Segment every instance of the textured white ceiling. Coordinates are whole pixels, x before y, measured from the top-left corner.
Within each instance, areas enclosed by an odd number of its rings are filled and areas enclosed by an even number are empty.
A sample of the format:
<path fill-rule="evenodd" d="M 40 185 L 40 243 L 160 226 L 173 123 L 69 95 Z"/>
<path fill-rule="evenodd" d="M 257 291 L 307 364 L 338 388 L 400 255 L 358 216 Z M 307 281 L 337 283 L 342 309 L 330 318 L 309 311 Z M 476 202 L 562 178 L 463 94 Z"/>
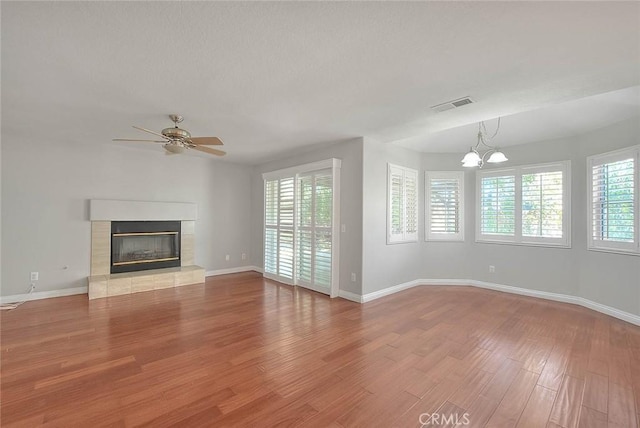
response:
<path fill-rule="evenodd" d="M 144 137 L 129 126 L 134 124 L 157 130 L 171 125 L 165 114 L 176 112 L 186 116 L 183 126 L 197 136 L 215 135 L 224 139 L 229 161 L 255 163 L 284 155 L 297 147 L 365 135 L 386 142 L 409 139 L 419 150 L 457 151 L 441 143 L 420 145 L 413 139 L 490 118 L 510 115 L 640 84 L 640 2 L 300 2 L 2 2 L 2 137 L 28 139 L 34 144 L 53 144 L 57 141 L 110 145 L 113 137 Z M 442 113 L 433 113 L 428 107 L 469 94 L 477 104 Z M 148 150 L 161 150 L 158 146 L 138 144 Z M 559 120 L 559 127 L 567 126 L 566 120 Z"/>
<path fill-rule="evenodd" d="M 588 132 L 625 120 L 636 118 L 640 122 L 640 86 L 637 86 L 596 95 L 502 117 L 498 133 L 491 144 L 503 147 L 567 137 Z M 423 152 L 464 152 L 477 143 L 478 123 L 471 124 L 413 137 L 393 142 L 400 146 Z M 492 136 L 498 124 L 496 119 L 485 122 L 486 129 Z"/>

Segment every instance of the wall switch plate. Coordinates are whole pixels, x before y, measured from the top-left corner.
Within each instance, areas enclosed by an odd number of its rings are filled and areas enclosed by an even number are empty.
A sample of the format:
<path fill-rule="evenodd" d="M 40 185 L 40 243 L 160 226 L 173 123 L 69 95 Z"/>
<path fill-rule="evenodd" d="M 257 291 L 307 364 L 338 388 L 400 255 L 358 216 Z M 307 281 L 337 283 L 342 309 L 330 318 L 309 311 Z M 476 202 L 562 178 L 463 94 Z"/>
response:
<path fill-rule="evenodd" d="M 491 265 L 489 267 L 489 272 L 491 273 L 495 273 L 495 266 Z"/>
<path fill-rule="evenodd" d="M 39 279 L 39 272 L 31 272 L 30 275 L 30 281 L 38 281 Z"/>
<path fill-rule="evenodd" d="M 343 224 L 341 226 L 341 232 L 344 233 L 346 232 L 346 226 L 347 225 Z"/>
<path fill-rule="evenodd" d="M 228 261 L 230 260 L 230 256 L 228 254 L 225 256 L 225 260 Z"/>

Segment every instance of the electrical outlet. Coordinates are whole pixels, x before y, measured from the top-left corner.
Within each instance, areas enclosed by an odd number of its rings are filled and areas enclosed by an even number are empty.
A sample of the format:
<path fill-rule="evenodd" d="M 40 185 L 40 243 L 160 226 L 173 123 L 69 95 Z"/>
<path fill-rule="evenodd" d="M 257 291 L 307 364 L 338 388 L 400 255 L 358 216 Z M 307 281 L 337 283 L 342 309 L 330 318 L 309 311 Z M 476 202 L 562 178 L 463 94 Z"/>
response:
<path fill-rule="evenodd" d="M 491 265 L 489 267 L 489 273 L 495 273 L 495 266 Z"/>
<path fill-rule="evenodd" d="M 39 272 L 31 272 L 30 275 L 30 280 L 33 281 L 38 281 L 39 279 Z"/>
<path fill-rule="evenodd" d="M 353 272 L 351 274 L 351 280 L 352 282 L 356 282 L 356 274 L 357 273 Z"/>
<path fill-rule="evenodd" d="M 242 253 L 241 255 L 241 259 L 244 260 L 246 260 L 247 256 L 246 253 Z"/>
<path fill-rule="evenodd" d="M 344 233 L 346 232 L 346 226 L 347 225 L 343 224 L 341 226 L 341 232 Z"/>
<path fill-rule="evenodd" d="M 228 254 L 225 256 L 225 260 L 228 261 L 230 260 L 230 256 Z"/>

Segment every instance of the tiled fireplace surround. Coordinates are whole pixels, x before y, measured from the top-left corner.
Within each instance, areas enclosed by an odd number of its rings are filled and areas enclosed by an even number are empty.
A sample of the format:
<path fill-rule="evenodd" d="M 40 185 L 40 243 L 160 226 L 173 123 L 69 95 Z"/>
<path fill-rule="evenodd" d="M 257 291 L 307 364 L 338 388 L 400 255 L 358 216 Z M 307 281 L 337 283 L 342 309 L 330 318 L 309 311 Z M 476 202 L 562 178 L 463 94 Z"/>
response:
<path fill-rule="evenodd" d="M 203 268 L 194 264 L 195 221 L 197 214 L 196 204 L 184 203 L 100 200 L 90 200 L 91 237 L 91 267 L 88 282 L 90 299 L 168 288 L 204 282 L 205 272 Z M 111 221 L 162 221 L 165 220 L 181 220 L 181 267 L 112 274 L 110 273 L 111 253 Z"/>

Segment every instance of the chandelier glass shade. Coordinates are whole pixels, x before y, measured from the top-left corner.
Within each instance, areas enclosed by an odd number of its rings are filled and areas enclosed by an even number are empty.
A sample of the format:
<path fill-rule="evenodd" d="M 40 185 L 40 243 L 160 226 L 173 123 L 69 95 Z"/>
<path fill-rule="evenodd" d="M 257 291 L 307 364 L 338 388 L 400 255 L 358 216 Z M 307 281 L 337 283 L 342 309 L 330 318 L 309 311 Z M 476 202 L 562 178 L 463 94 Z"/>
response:
<path fill-rule="evenodd" d="M 489 144 L 498 133 L 500 126 L 500 118 L 498 118 L 498 124 L 495 132 L 492 136 L 488 136 L 484 122 L 480 122 L 478 125 L 478 129 L 477 142 L 475 146 L 470 147 L 470 151 L 466 153 L 461 162 L 463 167 L 477 167 L 481 168 L 485 163 L 499 163 L 507 161 L 508 159 L 503 152 L 496 147 Z M 484 153 L 480 154 L 480 150 L 484 150 Z"/>

